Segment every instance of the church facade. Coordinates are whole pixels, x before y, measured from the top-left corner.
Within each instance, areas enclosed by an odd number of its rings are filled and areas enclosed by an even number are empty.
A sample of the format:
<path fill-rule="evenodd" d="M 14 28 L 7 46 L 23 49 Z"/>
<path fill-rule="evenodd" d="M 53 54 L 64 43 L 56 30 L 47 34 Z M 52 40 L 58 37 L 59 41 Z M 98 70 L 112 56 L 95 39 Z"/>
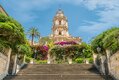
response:
<path fill-rule="evenodd" d="M 55 17 L 54 15 L 52 30 L 52 34 L 50 35 L 50 39 L 51 39 L 55 42 L 68 41 L 74 41 L 78 43 L 81 43 L 81 38 L 79 37 L 73 37 L 69 34 L 68 29 L 68 22 L 67 18 L 64 14 L 64 13 L 60 8 L 56 13 Z"/>

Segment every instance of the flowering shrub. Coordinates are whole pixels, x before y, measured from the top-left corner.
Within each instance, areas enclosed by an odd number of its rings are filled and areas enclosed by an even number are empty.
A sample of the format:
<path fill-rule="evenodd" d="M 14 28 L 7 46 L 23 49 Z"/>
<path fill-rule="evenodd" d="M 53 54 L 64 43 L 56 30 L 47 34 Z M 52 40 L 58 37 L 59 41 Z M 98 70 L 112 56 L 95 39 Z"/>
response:
<path fill-rule="evenodd" d="M 63 46 L 65 47 L 57 46 L 53 47 L 49 52 L 51 56 L 55 56 L 57 58 L 54 60 L 59 61 L 63 61 L 65 57 L 66 60 L 68 56 L 69 57 L 72 57 L 72 59 L 79 57 L 81 54 L 82 48 L 83 50 L 82 46 L 77 45 L 74 45 L 70 46 Z"/>
<path fill-rule="evenodd" d="M 92 62 L 93 61 L 92 58 L 92 52 L 90 46 L 91 45 L 84 44 L 80 44 L 82 45 L 77 45 L 65 46 L 61 46 L 57 45 L 59 46 L 54 46 L 54 47 L 50 49 L 49 54 L 50 52 L 50 55 L 54 57 L 55 55 L 55 60 L 58 61 L 62 61 L 60 62 L 66 61 L 67 58 L 72 58 L 73 61 L 77 63 L 82 63 L 85 59 L 88 60 L 90 61 L 88 62 Z"/>
<path fill-rule="evenodd" d="M 47 58 L 47 56 L 49 48 L 46 46 L 38 46 L 37 49 L 37 58 L 41 60 L 46 60 Z"/>
<path fill-rule="evenodd" d="M 74 41 L 63 41 L 55 43 L 55 45 L 63 45 L 61 46 L 66 45 L 73 45 L 78 44 Z"/>

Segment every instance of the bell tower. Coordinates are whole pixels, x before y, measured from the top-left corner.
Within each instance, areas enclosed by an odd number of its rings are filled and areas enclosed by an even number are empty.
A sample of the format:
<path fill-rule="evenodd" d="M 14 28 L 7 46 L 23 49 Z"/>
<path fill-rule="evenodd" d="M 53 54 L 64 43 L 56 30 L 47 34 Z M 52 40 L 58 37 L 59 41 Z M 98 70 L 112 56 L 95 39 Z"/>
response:
<path fill-rule="evenodd" d="M 59 9 L 56 14 L 53 20 L 53 25 L 52 29 L 53 35 L 55 38 L 56 36 L 59 37 L 57 36 L 64 37 L 69 37 L 68 28 L 68 24 L 67 19 L 64 15 L 63 11 L 60 9 Z"/>
<path fill-rule="evenodd" d="M 60 8 L 56 13 L 56 14 L 53 19 L 52 33 L 50 36 L 50 37 L 54 42 L 67 41 L 74 41 L 78 43 L 82 41 L 81 40 L 80 37 L 71 37 L 73 36 L 69 35 L 68 28 L 68 22 L 67 18 L 64 14 L 64 13 Z"/>

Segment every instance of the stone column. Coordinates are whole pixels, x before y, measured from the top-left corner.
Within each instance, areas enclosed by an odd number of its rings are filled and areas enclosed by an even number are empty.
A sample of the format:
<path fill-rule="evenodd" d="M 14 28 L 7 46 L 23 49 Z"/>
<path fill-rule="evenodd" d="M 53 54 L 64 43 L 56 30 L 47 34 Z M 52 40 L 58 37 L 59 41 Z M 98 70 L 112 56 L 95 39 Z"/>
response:
<path fill-rule="evenodd" d="M 9 48 L 5 50 L 7 51 L 6 52 L 8 56 L 7 64 L 7 68 L 6 69 L 8 75 L 8 73 L 9 67 L 11 54 L 12 50 L 13 49 Z"/>
<path fill-rule="evenodd" d="M 93 53 L 93 63 L 97 68 L 96 57 L 97 59 L 97 54 Z"/>
<path fill-rule="evenodd" d="M 13 75 L 16 74 L 17 64 L 17 54 L 15 54 L 14 64 L 13 69 L 12 75 L 13 73 Z"/>
<path fill-rule="evenodd" d="M 24 65 L 26 62 L 25 60 L 26 56 L 27 55 L 24 55 L 23 62 Z"/>
<path fill-rule="evenodd" d="M 89 60 L 86 59 L 86 64 L 89 64 Z"/>
<path fill-rule="evenodd" d="M 108 49 L 106 49 L 106 56 L 107 58 L 108 70 L 110 74 L 110 50 Z"/>
<path fill-rule="evenodd" d="M 104 75 L 105 73 L 105 65 L 104 67 L 105 56 L 101 56 L 100 59 L 101 57 L 101 70 Z"/>
<path fill-rule="evenodd" d="M 49 64 L 51 63 L 50 57 L 50 54 L 48 52 L 48 54 L 47 57 L 48 55 L 47 64 Z"/>
<path fill-rule="evenodd" d="M 34 64 L 34 58 L 30 60 L 30 64 Z"/>
<path fill-rule="evenodd" d="M 69 64 L 72 64 L 72 60 L 69 56 L 67 59 Z"/>

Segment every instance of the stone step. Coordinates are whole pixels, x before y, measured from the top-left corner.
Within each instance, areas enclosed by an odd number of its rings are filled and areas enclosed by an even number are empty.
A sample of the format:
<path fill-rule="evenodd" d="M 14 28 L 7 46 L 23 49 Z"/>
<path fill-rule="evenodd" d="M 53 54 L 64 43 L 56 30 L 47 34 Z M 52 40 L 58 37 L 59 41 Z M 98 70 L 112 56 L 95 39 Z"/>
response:
<path fill-rule="evenodd" d="M 70 67 L 75 67 L 75 66 L 78 67 L 84 68 L 88 67 L 92 67 L 93 65 L 92 64 L 28 64 L 27 66 L 28 68 L 33 67 L 31 68 L 36 67 L 40 67 L 44 66 L 45 67 L 50 67 L 55 66 L 58 67 L 56 66 L 64 67 L 62 66 L 66 67 L 69 67 L 69 66 L 70 65 Z"/>
<path fill-rule="evenodd" d="M 32 74 L 30 73 L 35 74 L 50 74 L 48 73 L 55 74 L 59 74 L 57 73 L 62 74 L 99 74 L 99 73 L 96 68 L 94 68 L 92 64 L 87 64 L 89 65 L 85 64 L 76 64 L 72 65 L 66 64 L 54 64 L 48 65 L 50 64 L 37 65 L 39 64 L 32 65 L 28 64 L 30 65 L 26 65 L 28 66 L 26 67 L 19 72 L 18 74 Z M 90 67 L 87 67 L 88 66 Z M 86 67 L 88 68 L 85 68 Z"/>
<path fill-rule="evenodd" d="M 95 72 L 83 71 L 78 72 L 70 71 L 54 71 L 56 72 L 52 71 L 31 71 L 29 72 L 25 71 L 27 72 L 23 71 L 25 72 L 20 72 L 17 74 L 93 74 L 91 75 L 96 74 L 101 74 L 99 72 Z"/>
<path fill-rule="evenodd" d="M 76 69 L 80 69 L 80 70 L 84 69 L 82 70 L 86 69 L 86 70 L 91 68 L 94 69 L 92 68 L 96 69 L 92 66 L 94 65 L 88 65 L 84 64 L 86 65 L 81 65 L 77 64 L 76 66 L 76 64 L 72 65 L 68 65 L 62 64 L 64 65 L 60 64 L 53 64 L 49 65 L 26 65 L 24 69 L 26 68 L 27 70 L 30 69 L 48 69 L 46 68 L 55 69 L 73 69 L 71 68 Z"/>
<path fill-rule="evenodd" d="M 72 75 L 68 74 L 70 75 L 66 75 L 56 74 L 58 75 L 54 74 L 47 74 L 43 75 L 24 75 L 10 76 L 7 77 L 3 80 L 104 80 L 104 78 L 102 76 L 98 75 L 78 75 L 76 74 Z"/>
<path fill-rule="evenodd" d="M 10 76 L 10 75 L 5 78 L 4 80 L 105 80 L 103 75 L 100 75 L 100 74 L 96 68 L 91 64 L 70 64 L 72 65 L 68 64 L 49 64 L 51 65 L 47 64 L 27 64 L 29 65 L 25 65 L 20 72 L 17 72 L 19 73 L 15 76 L 14 74 L 14 76 Z M 109 78 L 108 80 L 114 80 L 110 78 Z"/>

